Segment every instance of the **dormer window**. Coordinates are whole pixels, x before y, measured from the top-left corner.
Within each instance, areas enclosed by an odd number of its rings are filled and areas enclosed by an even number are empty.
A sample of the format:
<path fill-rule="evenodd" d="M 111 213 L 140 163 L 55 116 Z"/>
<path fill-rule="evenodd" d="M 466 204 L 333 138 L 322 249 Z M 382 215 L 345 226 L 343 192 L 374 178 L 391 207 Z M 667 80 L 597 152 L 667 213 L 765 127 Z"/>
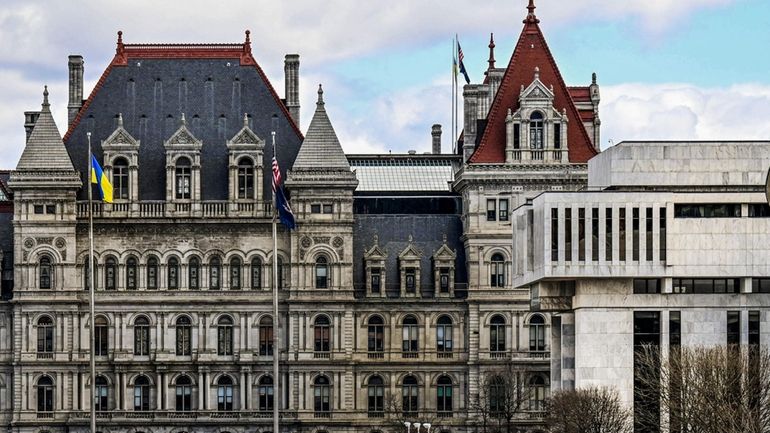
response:
<path fill-rule="evenodd" d="M 450 272 L 449 268 L 439 268 L 439 289 L 440 293 L 449 293 L 449 284 Z"/>
<path fill-rule="evenodd" d="M 404 278 L 405 289 L 407 293 L 415 293 L 416 289 L 416 285 L 415 281 L 416 275 L 416 269 L 411 267 L 405 269 L 405 280 Z"/>
<path fill-rule="evenodd" d="M 544 145 L 543 141 L 544 133 L 543 118 L 543 114 L 538 111 L 534 111 L 530 116 L 530 124 L 529 128 L 530 138 L 530 148 L 535 149 L 543 149 Z"/>
<path fill-rule="evenodd" d="M 455 283 L 455 273 L 456 253 L 447 244 L 447 237 L 444 235 L 442 246 L 432 255 L 433 267 L 434 289 L 437 296 L 452 297 Z"/>
<path fill-rule="evenodd" d="M 191 199 L 191 163 L 189 159 L 185 157 L 182 157 L 177 160 L 175 170 L 175 179 L 176 193 L 175 197 L 178 199 Z"/>
<path fill-rule="evenodd" d="M 381 290 L 381 272 L 380 268 L 372 268 L 370 271 L 370 275 L 371 277 L 370 282 L 371 292 L 374 294 L 379 294 Z"/>
<path fill-rule="evenodd" d="M 374 239 L 374 245 L 364 254 L 365 267 L 366 275 L 367 295 L 379 297 L 385 296 L 385 287 L 386 281 L 385 268 L 385 264 L 387 257 L 386 252 L 381 249 L 378 244 L 378 238 L 376 235 Z"/>
<path fill-rule="evenodd" d="M 114 161 L 112 172 L 113 186 L 114 199 L 129 199 L 129 172 L 128 161 L 124 158 L 119 158 Z"/>
<path fill-rule="evenodd" d="M 238 199 L 255 199 L 254 178 L 254 163 L 250 158 L 242 157 L 238 162 Z"/>

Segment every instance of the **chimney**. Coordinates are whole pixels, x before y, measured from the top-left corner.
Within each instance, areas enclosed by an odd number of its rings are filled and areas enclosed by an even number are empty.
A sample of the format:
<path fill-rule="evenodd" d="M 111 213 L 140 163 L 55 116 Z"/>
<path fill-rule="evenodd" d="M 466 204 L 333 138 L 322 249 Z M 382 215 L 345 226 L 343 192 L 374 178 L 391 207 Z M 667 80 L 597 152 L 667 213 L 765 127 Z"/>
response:
<path fill-rule="evenodd" d="M 436 154 L 441 154 L 441 142 L 442 128 L 440 124 L 434 124 L 431 131 L 432 139 L 432 153 L 438 155 Z"/>
<path fill-rule="evenodd" d="M 69 70 L 69 92 L 68 115 L 68 124 L 72 124 L 80 109 L 83 103 L 83 83 L 84 63 L 82 55 L 70 55 L 68 64 Z"/>
<path fill-rule="evenodd" d="M 26 134 L 25 144 L 28 141 L 30 136 L 38 118 L 41 112 L 37 111 L 25 111 L 24 114 L 25 118 L 25 122 L 24 126 Z"/>
<path fill-rule="evenodd" d="M 284 68 L 285 76 L 285 104 L 291 116 L 297 125 L 298 127 L 300 124 L 300 113 L 299 90 L 299 54 L 286 54 Z"/>

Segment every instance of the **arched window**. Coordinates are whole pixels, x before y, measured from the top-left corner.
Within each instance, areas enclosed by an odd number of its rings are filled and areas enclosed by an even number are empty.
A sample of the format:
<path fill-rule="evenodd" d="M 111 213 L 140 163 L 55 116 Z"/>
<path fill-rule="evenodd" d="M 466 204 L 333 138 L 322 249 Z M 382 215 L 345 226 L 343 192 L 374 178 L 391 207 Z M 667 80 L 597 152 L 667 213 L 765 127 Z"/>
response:
<path fill-rule="evenodd" d="M 370 357 L 380 358 L 383 354 L 384 346 L 384 320 L 379 316 L 371 316 L 368 321 L 367 346 Z"/>
<path fill-rule="evenodd" d="M 402 323 L 403 327 L 402 332 L 402 352 L 403 357 L 408 358 L 417 357 L 419 348 L 418 329 L 418 323 L 416 317 L 409 315 L 404 318 Z"/>
<path fill-rule="evenodd" d="M 231 356 L 233 353 L 233 319 L 228 316 L 223 316 L 219 318 L 217 325 L 218 335 L 218 355 L 223 356 Z"/>
<path fill-rule="evenodd" d="M 182 316 L 176 320 L 176 355 L 181 356 L 191 356 L 191 334 L 192 330 L 190 317 Z"/>
<path fill-rule="evenodd" d="M 95 317 L 94 334 L 94 352 L 95 356 L 107 356 L 109 348 L 108 332 L 109 326 L 107 319 L 102 316 Z"/>
<path fill-rule="evenodd" d="M 258 397 L 259 411 L 269 411 L 273 410 L 274 399 L 273 380 L 271 376 L 264 375 L 259 379 L 258 388 Z"/>
<path fill-rule="evenodd" d="M 503 257 L 501 253 L 496 253 L 492 255 L 490 265 L 490 285 L 493 287 L 504 287 L 506 279 L 505 276 L 505 262 Z"/>
<path fill-rule="evenodd" d="M 537 314 L 532 316 L 529 323 L 530 345 L 530 351 L 545 351 L 545 322 L 543 316 Z"/>
<path fill-rule="evenodd" d="M 39 263 L 39 289 L 52 289 L 52 276 L 53 270 L 51 256 L 45 255 L 40 258 Z"/>
<path fill-rule="evenodd" d="M 189 159 L 185 157 L 182 157 L 177 160 L 175 170 L 175 197 L 178 199 L 191 199 L 191 187 L 192 183 L 191 178 L 191 163 Z"/>
<path fill-rule="evenodd" d="M 237 180 L 238 190 L 238 199 L 253 199 L 254 198 L 254 162 L 249 158 L 243 157 L 238 160 L 238 176 Z"/>
<path fill-rule="evenodd" d="M 314 410 L 317 416 L 323 417 L 328 415 L 330 411 L 330 386 L 329 379 L 325 376 L 317 376 L 314 381 Z"/>
<path fill-rule="evenodd" d="M 505 352 L 506 348 L 506 330 L 505 319 L 500 315 L 494 315 L 490 321 L 490 352 Z"/>
<path fill-rule="evenodd" d="M 261 289 L 262 285 L 262 263 L 261 259 L 257 257 L 257 258 L 252 259 L 251 266 L 251 288 L 255 290 Z"/>
<path fill-rule="evenodd" d="M 543 114 L 538 111 L 534 111 L 530 116 L 529 133 L 530 131 L 530 149 L 543 149 L 544 139 L 544 131 Z"/>
<path fill-rule="evenodd" d="M 105 411 L 109 410 L 108 401 L 108 382 L 105 377 L 100 375 L 96 377 L 95 390 L 95 397 L 94 402 L 96 411 Z"/>
<path fill-rule="evenodd" d="M 382 417 L 384 409 L 384 384 L 383 380 L 380 376 L 376 375 L 369 378 L 368 383 L 368 415 L 371 417 Z"/>
<path fill-rule="evenodd" d="M 48 376 L 43 376 L 38 380 L 37 387 L 37 412 L 52 412 L 54 409 L 54 391 L 53 380 Z"/>
<path fill-rule="evenodd" d="M 419 388 L 417 379 L 413 375 L 408 375 L 403 379 L 402 386 L 402 404 L 403 416 L 406 418 L 415 417 L 419 409 L 419 401 L 418 397 Z"/>
<path fill-rule="evenodd" d="M 176 397 L 175 402 L 175 407 L 177 411 L 188 411 L 192 410 L 192 381 L 187 375 L 183 375 L 176 379 L 175 388 L 175 393 Z"/>
<path fill-rule="evenodd" d="M 529 382 L 530 389 L 529 410 L 532 411 L 545 411 L 545 403 L 547 396 L 548 388 L 548 384 L 545 378 L 541 375 L 534 375 Z"/>
<path fill-rule="evenodd" d="M 328 353 L 330 350 L 330 322 L 327 316 L 319 316 L 315 319 L 314 326 L 314 349 L 316 357 L 328 357 Z"/>
<path fill-rule="evenodd" d="M 129 257 L 126 262 L 126 289 L 131 290 L 137 290 L 137 261 L 135 257 Z"/>
<path fill-rule="evenodd" d="M 452 352 L 453 348 L 453 328 L 452 319 L 448 316 L 444 315 L 439 318 L 437 322 L 436 335 L 438 356 L 446 355 Z"/>
<path fill-rule="evenodd" d="M 221 261 L 219 257 L 215 256 L 210 259 L 209 264 L 209 290 L 219 290 L 221 283 Z"/>
<path fill-rule="evenodd" d="M 147 261 L 147 289 L 158 289 L 158 259 L 152 255 Z"/>
<path fill-rule="evenodd" d="M 127 160 L 124 158 L 118 158 L 113 162 L 112 174 L 113 196 L 114 199 L 129 199 L 129 169 Z"/>
<path fill-rule="evenodd" d="M 141 356 L 148 356 L 150 348 L 150 321 L 145 317 L 140 315 L 134 322 L 134 355 Z"/>
<path fill-rule="evenodd" d="M 95 257 L 93 260 L 94 267 L 89 265 L 89 261 L 88 257 L 85 258 L 83 270 L 84 286 L 85 290 L 90 290 L 91 280 L 90 275 L 91 269 L 94 269 L 94 274 L 93 278 L 95 283 L 98 281 L 97 274 L 96 270 L 98 269 L 97 263 Z M 97 285 L 98 288 L 98 284 Z"/>
<path fill-rule="evenodd" d="M 193 290 L 199 289 L 200 285 L 200 281 L 199 277 L 200 273 L 200 260 L 196 257 L 191 257 L 188 263 L 188 280 L 189 288 Z"/>
<path fill-rule="evenodd" d="M 263 316 L 259 322 L 259 356 L 273 356 L 273 321 L 271 316 Z"/>
<path fill-rule="evenodd" d="M 437 379 L 437 409 L 439 417 L 451 416 L 453 408 L 453 387 L 451 377 L 443 375 Z"/>
<path fill-rule="evenodd" d="M 115 290 L 117 283 L 117 263 L 115 257 L 109 256 L 105 261 L 105 273 L 104 277 L 105 279 L 105 290 Z"/>
<path fill-rule="evenodd" d="M 52 357 L 54 350 L 54 327 L 53 320 L 48 316 L 42 316 L 37 323 L 37 347 L 38 357 Z"/>
<path fill-rule="evenodd" d="M 328 288 L 329 270 L 328 261 L 325 256 L 320 256 L 316 259 L 315 266 L 315 288 Z"/>
<path fill-rule="evenodd" d="M 233 380 L 228 376 L 222 375 L 217 382 L 217 407 L 219 411 L 229 411 L 233 410 Z"/>
<path fill-rule="evenodd" d="M 242 273 L 241 264 L 241 260 L 237 257 L 233 257 L 230 261 L 230 289 L 236 290 L 241 288 L 241 277 Z"/>
<path fill-rule="evenodd" d="M 134 386 L 134 411 L 145 411 L 150 410 L 150 381 L 146 376 L 140 375 L 135 379 Z"/>
<path fill-rule="evenodd" d="M 500 417 L 503 413 L 505 409 L 506 399 L 506 389 L 504 380 L 500 376 L 495 376 L 488 382 L 489 404 L 489 410 L 492 417 Z"/>
<path fill-rule="evenodd" d="M 167 270 L 167 283 L 168 289 L 179 289 L 179 261 L 176 257 L 172 257 L 168 259 Z"/>

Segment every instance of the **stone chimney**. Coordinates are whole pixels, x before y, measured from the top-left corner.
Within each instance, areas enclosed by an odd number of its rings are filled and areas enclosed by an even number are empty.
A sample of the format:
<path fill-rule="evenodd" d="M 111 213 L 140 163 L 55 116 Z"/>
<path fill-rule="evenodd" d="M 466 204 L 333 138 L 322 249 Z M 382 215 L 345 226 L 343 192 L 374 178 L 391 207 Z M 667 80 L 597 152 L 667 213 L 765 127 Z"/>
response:
<path fill-rule="evenodd" d="M 284 68 L 285 76 L 285 95 L 285 104 L 291 116 L 299 128 L 300 122 L 299 82 L 299 67 L 300 63 L 298 54 L 286 54 Z"/>
<path fill-rule="evenodd" d="M 24 111 L 25 121 L 24 126 L 26 134 L 26 138 L 25 143 L 28 141 L 30 136 L 39 116 L 40 116 L 40 111 Z"/>
<path fill-rule="evenodd" d="M 440 124 L 434 124 L 431 131 L 432 139 L 432 154 L 441 154 L 441 142 L 442 128 Z"/>
<path fill-rule="evenodd" d="M 68 64 L 69 70 L 69 91 L 68 114 L 68 124 L 72 124 L 80 109 L 83 103 L 83 85 L 84 63 L 83 57 L 80 55 L 70 55 Z"/>

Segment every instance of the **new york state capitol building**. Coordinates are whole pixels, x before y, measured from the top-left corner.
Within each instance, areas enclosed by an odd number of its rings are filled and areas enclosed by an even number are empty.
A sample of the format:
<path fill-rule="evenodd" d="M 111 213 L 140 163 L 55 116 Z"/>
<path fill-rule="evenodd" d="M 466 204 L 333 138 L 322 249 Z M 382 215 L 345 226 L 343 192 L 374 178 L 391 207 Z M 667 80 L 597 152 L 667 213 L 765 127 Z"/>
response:
<path fill-rule="evenodd" d="M 27 140 L 16 170 L 0 173 L 0 202 L 3 298 L 0 314 L 0 422 L 13 432 L 87 432 L 90 403 L 96 404 L 99 431 L 114 433 L 270 433 L 273 405 L 279 405 L 283 432 L 392 432 L 393 406 L 404 420 L 430 420 L 439 432 L 475 432 L 478 428 L 477 394 L 500 369 L 516 370 L 528 393 L 515 422 L 527 432 L 543 432 L 543 403 L 552 390 L 599 384 L 616 386 L 625 404 L 633 405 L 633 351 L 638 339 L 659 344 L 758 344 L 768 339 L 770 212 L 762 192 L 770 157 L 770 143 L 622 143 L 600 154 L 599 85 L 566 86 L 530 7 L 509 64 L 496 67 L 493 41 L 484 83 L 464 86 L 463 132 L 455 154 L 441 154 L 441 127 L 432 129 L 432 152 L 397 155 L 345 155 L 325 110 L 322 88 L 307 132 L 299 131 L 298 55 L 285 56 L 285 98 L 280 98 L 251 53 L 249 35 L 239 44 L 173 45 L 127 44 L 119 33 L 116 54 L 87 98 L 83 98 L 83 57 L 69 57 L 69 123 L 62 137 L 52 117 L 46 91 L 41 111 L 25 112 Z M 277 154 L 297 221 L 297 231 L 278 230 L 278 282 L 272 282 L 271 131 L 276 131 Z M 94 152 L 116 190 L 114 203 L 94 204 L 95 263 L 88 261 L 87 132 L 91 132 Z M 96 270 L 95 347 L 89 348 L 88 269 Z M 272 286 L 280 296 L 280 329 L 272 327 Z M 280 356 L 280 388 L 273 389 L 272 356 Z M 90 350 L 96 354 L 97 378 L 88 377 Z M 280 336 L 280 347 L 273 347 L 273 332 Z"/>

